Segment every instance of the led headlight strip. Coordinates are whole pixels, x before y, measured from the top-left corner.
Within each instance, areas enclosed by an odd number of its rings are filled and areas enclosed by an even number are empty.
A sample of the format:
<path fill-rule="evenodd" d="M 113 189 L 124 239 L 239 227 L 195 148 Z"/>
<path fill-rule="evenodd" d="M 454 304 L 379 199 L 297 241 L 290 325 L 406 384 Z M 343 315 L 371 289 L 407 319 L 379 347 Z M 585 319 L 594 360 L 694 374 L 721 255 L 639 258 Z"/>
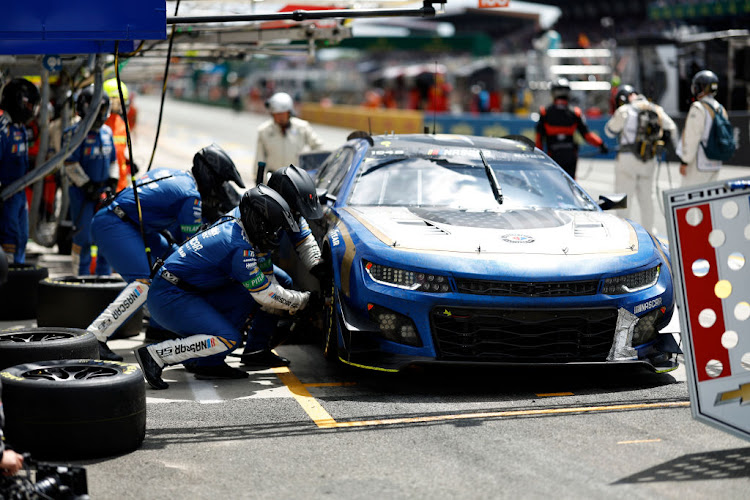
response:
<path fill-rule="evenodd" d="M 626 275 L 608 278 L 604 280 L 602 293 L 612 295 L 630 293 L 640 291 L 650 287 L 657 283 L 660 273 L 660 264 L 650 269 Z"/>
<path fill-rule="evenodd" d="M 452 291 L 447 277 L 442 276 L 405 270 L 373 263 L 368 261 L 363 261 L 365 269 L 371 279 L 376 282 L 409 290 L 413 290 L 436 293 L 446 293 Z"/>

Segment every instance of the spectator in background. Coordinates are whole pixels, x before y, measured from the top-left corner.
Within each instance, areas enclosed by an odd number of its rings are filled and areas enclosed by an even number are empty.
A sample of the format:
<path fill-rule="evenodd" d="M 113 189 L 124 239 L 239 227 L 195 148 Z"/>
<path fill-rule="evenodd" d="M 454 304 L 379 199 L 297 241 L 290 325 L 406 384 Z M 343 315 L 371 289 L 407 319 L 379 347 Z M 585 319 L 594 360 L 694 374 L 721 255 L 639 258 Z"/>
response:
<path fill-rule="evenodd" d="M 266 107 L 273 118 L 259 125 L 256 153 L 256 165 L 264 161 L 266 175 L 283 167 L 298 163 L 299 154 L 307 148 L 314 150 L 320 149 L 324 144 L 307 121 L 292 116 L 293 112 L 293 101 L 290 95 L 282 91 L 271 96 L 266 102 Z M 256 177 L 259 182 L 262 180 Z"/>
<path fill-rule="evenodd" d="M 588 143 L 599 148 L 603 154 L 608 153 L 608 148 L 597 134 L 589 130 L 580 108 L 569 105 L 570 85 L 567 79 L 559 78 L 552 83 L 551 91 L 554 100 L 548 107 L 540 106 L 540 117 L 536 127 L 536 146 L 542 150 L 545 145 L 547 154 L 561 166 L 571 177 L 575 179 L 578 156 L 578 146 L 574 139 L 575 132 L 579 132 Z"/>
<path fill-rule="evenodd" d="M 28 80 L 21 78 L 14 78 L 3 87 L 0 103 L 0 186 L 8 185 L 25 175 L 29 170 L 27 130 L 25 126 L 36 114 L 41 98 L 38 89 Z M 25 251 L 28 239 L 28 221 L 27 200 L 24 190 L 21 190 L 0 204 L 0 243 L 9 263 L 25 263 Z"/>
<path fill-rule="evenodd" d="M 691 92 L 695 99 L 689 109 L 682 136 L 677 146 L 676 151 L 681 160 L 680 173 L 682 180 L 681 186 L 688 186 L 710 182 L 717 180 L 722 161 L 707 158 L 701 144 L 707 142 L 715 113 L 721 113 L 727 118 L 726 110 L 715 98 L 718 88 L 719 78 L 713 71 L 703 70 L 694 75 L 691 86 Z"/>

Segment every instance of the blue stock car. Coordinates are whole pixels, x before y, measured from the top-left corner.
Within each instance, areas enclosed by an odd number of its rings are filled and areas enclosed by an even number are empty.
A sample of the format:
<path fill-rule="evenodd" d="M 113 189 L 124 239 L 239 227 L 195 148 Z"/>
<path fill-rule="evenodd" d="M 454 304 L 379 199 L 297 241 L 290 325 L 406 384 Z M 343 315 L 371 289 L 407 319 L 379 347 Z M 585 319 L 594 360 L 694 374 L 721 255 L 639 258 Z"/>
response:
<path fill-rule="evenodd" d="M 602 210 L 624 206 L 625 197 L 601 197 L 598 204 L 545 154 L 520 138 L 495 138 L 427 134 L 378 136 L 350 141 L 327 157 L 313 177 L 324 205 L 325 217 L 310 223 L 332 272 L 322 289 L 327 298 L 324 346 L 325 357 L 363 368 L 394 372 L 412 364 L 449 362 L 540 365 L 582 363 L 639 363 L 661 373 L 676 368 L 679 349 L 671 334 L 658 332 L 670 322 L 675 307 L 668 249 L 641 226 Z"/>

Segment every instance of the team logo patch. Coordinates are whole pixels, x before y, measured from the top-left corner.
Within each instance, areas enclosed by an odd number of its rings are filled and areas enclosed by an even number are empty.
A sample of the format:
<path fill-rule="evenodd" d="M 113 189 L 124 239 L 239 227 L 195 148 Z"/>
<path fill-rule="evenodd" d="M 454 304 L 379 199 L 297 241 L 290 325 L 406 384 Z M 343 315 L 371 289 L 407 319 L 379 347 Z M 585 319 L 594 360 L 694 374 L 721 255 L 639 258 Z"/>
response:
<path fill-rule="evenodd" d="M 535 241 L 533 237 L 527 235 L 519 234 L 507 234 L 502 236 L 502 240 L 509 243 L 531 243 Z"/>

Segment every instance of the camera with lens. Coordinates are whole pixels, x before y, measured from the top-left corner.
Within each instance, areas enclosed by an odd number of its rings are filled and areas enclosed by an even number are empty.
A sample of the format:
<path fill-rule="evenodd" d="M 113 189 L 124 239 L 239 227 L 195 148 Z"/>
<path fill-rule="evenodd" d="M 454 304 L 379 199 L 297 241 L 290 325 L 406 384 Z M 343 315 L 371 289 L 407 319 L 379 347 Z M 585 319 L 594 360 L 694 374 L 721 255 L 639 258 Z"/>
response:
<path fill-rule="evenodd" d="M 25 454 L 24 459 L 24 467 L 17 475 L 0 478 L 0 500 L 32 500 L 43 499 L 66 500 L 89 500 L 86 472 L 83 467 L 35 461 Z"/>

